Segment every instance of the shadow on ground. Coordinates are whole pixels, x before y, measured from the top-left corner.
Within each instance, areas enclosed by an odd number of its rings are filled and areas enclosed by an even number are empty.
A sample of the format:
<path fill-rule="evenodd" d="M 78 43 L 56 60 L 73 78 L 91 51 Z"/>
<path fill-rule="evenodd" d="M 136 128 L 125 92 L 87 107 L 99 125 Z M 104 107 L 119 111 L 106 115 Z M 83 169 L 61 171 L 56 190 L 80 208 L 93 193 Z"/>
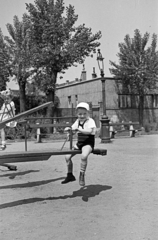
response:
<path fill-rule="evenodd" d="M 15 184 L 4 186 L 0 186 L 0 190 L 3 189 L 7 189 L 22 188 L 28 188 L 38 186 L 44 185 L 49 183 L 64 179 L 64 177 L 60 177 L 60 178 L 45 180 L 33 182 L 22 183 L 20 184 Z"/>
<path fill-rule="evenodd" d="M 88 199 L 97 196 L 95 195 L 99 195 L 102 191 L 110 190 L 112 187 L 110 186 L 97 184 L 95 185 L 90 185 L 83 187 L 80 189 L 76 191 L 75 191 L 70 195 L 66 195 L 57 197 L 39 198 L 34 198 L 24 199 L 8 203 L 2 204 L 0 205 L 0 209 L 8 208 L 9 207 L 13 207 L 21 205 L 28 204 L 45 201 L 62 200 L 64 200 L 70 198 L 70 199 L 72 198 L 81 197 L 84 202 L 88 202 Z"/>
<path fill-rule="evenodd" d="M 13 179 L 17 176 L 21 176 L 31 173 L 38 172 L 41 170 L 30 170 L 26 171 L 13 173 L 9 173 L 2 175 L 0 175 L 0 179 L 2 177 L 9 177 L 9 179 Z"/>

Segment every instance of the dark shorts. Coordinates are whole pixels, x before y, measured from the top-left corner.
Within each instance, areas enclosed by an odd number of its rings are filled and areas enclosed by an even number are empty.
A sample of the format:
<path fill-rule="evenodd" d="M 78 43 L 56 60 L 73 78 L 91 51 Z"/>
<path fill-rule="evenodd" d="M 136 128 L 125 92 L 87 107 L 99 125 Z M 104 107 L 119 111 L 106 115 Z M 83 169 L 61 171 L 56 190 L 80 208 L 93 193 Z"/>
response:
<path fill-rule="evenodd" d="M 78 140 L 76 144 L 79 149 L 81 150 L 82 148 L 83 147 L 87 145 L 91 146 L 92 150 L 94 149 L 95 141 L 95 136 L 93 135 L 88 135 L 80 133 L 78 135 Z"/>

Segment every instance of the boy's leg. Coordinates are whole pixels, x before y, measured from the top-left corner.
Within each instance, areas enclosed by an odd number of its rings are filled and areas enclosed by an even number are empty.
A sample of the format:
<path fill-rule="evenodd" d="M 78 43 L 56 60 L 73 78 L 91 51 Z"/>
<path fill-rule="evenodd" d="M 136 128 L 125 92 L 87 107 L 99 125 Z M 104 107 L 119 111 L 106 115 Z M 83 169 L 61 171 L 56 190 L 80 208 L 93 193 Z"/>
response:
<path fill-rule="evenodd" d="M 73 174 L 73 164 L 72 160 L 71 160 L 74 155 L 75 155 L 77 154 L 73 154 L 71 155 L 66 155 L 65 158 L 67 166 L 67 176 L 64 181 L 60 182 L 63 184 L 74 181 L 76 180 Z"/>
<path fill-rule="evenodd" d="M 4 127 L 2 130 L 1 128 L 1 140 L 2 146 L 1 144 L 0 150 L 5 150 L 6 146 L 5 133 Z"/>
<path fill-rule="evenodd" d="M 89 154 L 92 152 L 92 149 L 90 145 L 87 145 L 82 148 L 81 161 L 80 171 L 79 182 L 80 185 L 83 186 L 85 185 L 85 173 L 87 166 L 87 162 Z"/>

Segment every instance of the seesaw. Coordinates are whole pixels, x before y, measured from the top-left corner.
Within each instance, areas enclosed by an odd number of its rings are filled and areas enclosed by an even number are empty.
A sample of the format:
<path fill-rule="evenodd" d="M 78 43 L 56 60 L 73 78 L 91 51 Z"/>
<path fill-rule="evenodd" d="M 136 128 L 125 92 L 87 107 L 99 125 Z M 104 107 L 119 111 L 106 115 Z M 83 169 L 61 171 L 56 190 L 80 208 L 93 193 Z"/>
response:
<path fill-rule="evenodd" d="M 45 151 L 33 151 L 25 152 L 27 151 L 19 152 L 12 152 L 6 153 L 8 152 L 2 152 L 4 153 L 0 154 L 0 165 L 3 166 L 8 167 L 9 170 L 17 170 L 17 168 L 16 166 L 7 164 L 8 163 L 27 162 L 36 161 L 43 161 L 48 160 L 51 156 L 58 155 L 63 155 L 72 154 L 76 155 L 77 154 L 81 154 L 81 150 L 75 150 L 69 149 L 71 150 L 63 150 L 65 151 L 59 150 L 53 151 L 49 150 Z M 99 155 L 103 155 L 101 156 L 107 155 L 107 150 L 105 149 L 95 149 L 91 152 L 94 154 Z"/>
<path fill-rule="evenodd" d="M 12 121 L 15 121 L 23 117 L 25 117 L 31 114 L 40 110 L 49 106 L 53 105 L 53 102 L 49 102 L 45 103 L 39 106 L 29 110 L 16 115 L 14 117 L 8 118 L 8 119 L 1 122 L 0 123 L 0 129 L 4 128 L 6 124 Z M 0 165 L 5 166 L 3 167 L 8 167 L 9 170 L 16 170 L 17 168 L 16 166 L 10 165 L 3 163 L 1 164 L 1 161 L 0 164 Z M 2 156 L 4 154 L 1 154 L 1 158 Z"/>
<path fill-rule="evenodd" d="M 61 150 L 51 151 L 52 150 L 42 151 L 32 151 L 26 152 L 28 151 L 12 152 L 2 152 L 2 154 L 0 154 L 0 165 L 3 166 L 8 167 L 9 170 L 17 170 L 17 168 L 16 166 L 7 164 L 8 163 L 25 162 L 38 161 L 43 161 L 48 160 L 51 156 L 58 155 L 63 155 L 72 154 L 76 155 L 77 154 L 81 154 L 81 150 L 73 150 L 72 147 L 72 132 L 71 130 L 70 137 L 70 149 L 66 150 L 62 150 L 65 144 L 65 142 L 61 149 Z M 16 120 L 20 118 L 28 115 L 45 107 L 46 107 L 53 103 L 51 102 L 47 103 L 35 108 L 19 114 L 11 118 L 0 123 L 0 128 L 10 121 Z M 93 154 L 102 155 L 102 156 L 107 155 L 107 150 L 105 149 L 94 149 L 92 152 Z"/>
<path fill-rule="evenodd" d="M 5 152 L 2 154 L 0 154 L 0 163 L 1 165 L 5 163 L 9 163 L 24 162 L 39 161 L 43 161 L 48 160 L 51 156 L 58 155 L 75 154 L 80 154 L 81 152 L 81 150 L 73 150 L 70 149 L 62 151 L 58 150 L 54 151 L 49 150 L 45 151 L 33 151 L 25 152 L 27 151 L 19 152 Z M 96 149 L 98 148 L 94 149 L 92 153 L 98 155 L 103 155 L 101 156 L 107 155 L 107 150 L 105 149 Z"/>

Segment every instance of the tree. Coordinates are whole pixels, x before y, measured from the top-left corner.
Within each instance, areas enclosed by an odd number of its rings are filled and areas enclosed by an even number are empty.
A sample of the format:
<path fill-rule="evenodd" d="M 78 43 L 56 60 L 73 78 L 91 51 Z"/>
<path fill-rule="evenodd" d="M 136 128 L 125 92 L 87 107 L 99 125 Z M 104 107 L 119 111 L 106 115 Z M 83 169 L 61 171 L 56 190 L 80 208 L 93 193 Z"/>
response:
<path fill-rule="evenodd" d="M 25 103 L 26 99 L 26 83 L 29 77 L 34 73 L 34 69 L 31 69 L 31 61 L 32 57 L 31 46 L 31 40 L 30 29 L 31 27 L 29 19 L 27 15 L 28 14 L 23 14 L 22 21 L 19 21 L 18 17 L 14 15 L 13 21 L 13 25 L 8 23 L 7 25 L 7 29 L 9 33 L 10 37 L 7 36 L 4 38 L 6 42 L 8 47 L 8 51 L 11 57 L 10 67 L 12 72 L 12 75 L 14 75 L 17 81 L 19 86 L 20 96 L 20 112 L 25 111 L 26 109 Z"/>
<path fill-rule="evenodd" d="M 94 51 L 100 44 L 97 40 L 101 39 L 101 33 L 100 31 L 95 34 L 92 34 L 91 28 L 85 27 L 85 24 L 75 27 L 75 23 L 79 17 L 75 13 L 74 7 L 71 5 L 65 8 L 63 0 L 35 0 L 35 5 L 31 4 L 26 4 L 28 11 L 30 15 L 30 20 L 32 24 L 32 36 L 34 44 L 33 49 L 33 59 L 34 67 L 39 70 L 36 78 L 38 83 L 40 87 L 47 95 L 49 99 L 54 101 L 55 91 L 55 86 L 58 73 L 62 72 L 77 63 L 83 63 L 86 57 L 88 57 L 92 51 Z"/>
<path fill-rule="evenodd" d="M 122 93 L 131 94 L 139 94 L 139 120 L 142 125 L 143 123 L 143 119 L 144 99 L 146 94 L 151 92 L 158 87 L 158 52 L 156 51 L 157 43 L 157 35 L 153 33 L 152 37 L 151 46 L 147 46 L 149 40 L 150 34 L 146 32 L 143 37 L 137 28 L 134 32 L 134 38 L 130 38 L 127 34 L 124 39 L 124 43 L 119 43 L 119 48 L 120 52 L 117 55 L 119 59 L 119 63 L 117 64 L 114 62 L 110 61 L 111 66 L 110 71 L 119 81 L 116 81 L 118 90 Z"/>
<path fill-rule="evenodd" d="M 0 91 L 5 90 L 6 88 L 6 84 L 9 80 L 9 72 L 10 74 L 9 67 L 9 59 L 10 61 L 9 57 L 6 44 L 1 29 L 0 30 Z"/>

